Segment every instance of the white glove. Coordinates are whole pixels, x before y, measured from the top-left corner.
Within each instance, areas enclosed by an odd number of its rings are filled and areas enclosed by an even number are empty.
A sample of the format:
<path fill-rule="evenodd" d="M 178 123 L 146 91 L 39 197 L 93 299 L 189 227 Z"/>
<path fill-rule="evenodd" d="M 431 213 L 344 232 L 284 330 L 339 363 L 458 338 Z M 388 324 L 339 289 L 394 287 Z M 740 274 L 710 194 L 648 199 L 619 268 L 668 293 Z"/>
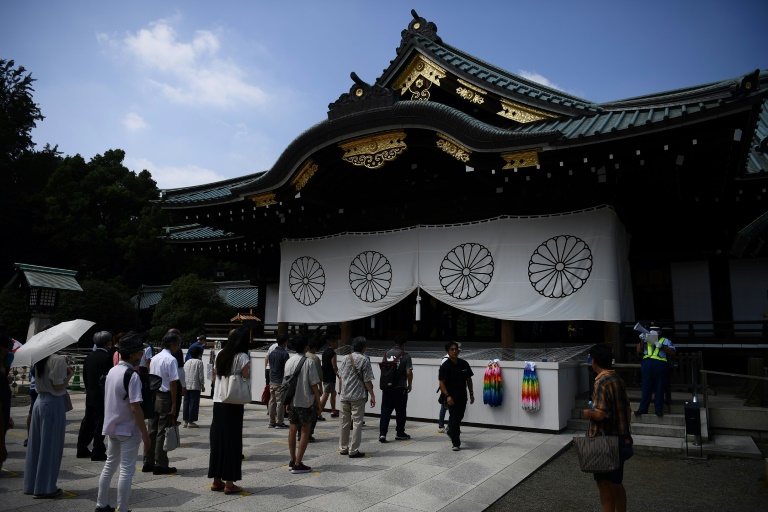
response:
<path fill-rule="evenodd" d="M 661 342 L 657 342 L 656 345 L 657 348 L 661 348 L 663 345 L 663 343 Z"/>

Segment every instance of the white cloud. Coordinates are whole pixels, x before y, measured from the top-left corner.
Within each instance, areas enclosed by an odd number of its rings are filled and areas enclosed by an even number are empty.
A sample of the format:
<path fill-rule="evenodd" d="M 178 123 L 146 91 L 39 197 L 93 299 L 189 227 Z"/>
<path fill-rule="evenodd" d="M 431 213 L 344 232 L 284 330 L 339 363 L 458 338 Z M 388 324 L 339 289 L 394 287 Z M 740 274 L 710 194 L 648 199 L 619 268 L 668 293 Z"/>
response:
<path fill-rule="evenodd" d="M 544 76 L 538 73 L 526 71 L 527 70 L 520 70 L 519 72 L 521 76 L 529 80 L 536 82 L 545 86 L 559 90 L 563 90 L 561 87 L 554 83 Z"/>
<path fill-rule="evenodd" d="M 143 118 L 139 115 L 133 112 L 130 112 L 123 118 L 122 123 L 126 130 L 130 132 L 137 132 L 145 130 L 149 128 L 149 126 Z"/>
<path fill-rule="evenodd" d="M 146 170 L 150 172 L 153 178 L 157 183 L 158 188 L 165 189 L 180 188 L 203 184 L 206 184 L 226 179 L 227 178 L 211 170 L 192 164 L 187 165 L 183 167 L 169 166 L 159 166 L 147 159 L 139 158 L 136 159 L 126 158 L 126 166 L 137 173 Z"/>
<path fill-rule="evenodd" d="M 220 108 L 257 106 L 266 105 L 270 96 L 260 87 L 248 82 L 245 70 L 232 60 L 222 56 L 222 47 L 218 36 L 211 31 L 203 30 L 197 31 L 191 41 L 180 41 L 171 23 L 165 19 L 151 23 L 149 27 L 130 34 L 120 40 L 101 34 L 96 35 L 99 41 L 111 47 L 117 47 L 135 59 L 139 66 L 150 73 L 145 79 L 172 101 L 191 106 L 211 106 Z"/>

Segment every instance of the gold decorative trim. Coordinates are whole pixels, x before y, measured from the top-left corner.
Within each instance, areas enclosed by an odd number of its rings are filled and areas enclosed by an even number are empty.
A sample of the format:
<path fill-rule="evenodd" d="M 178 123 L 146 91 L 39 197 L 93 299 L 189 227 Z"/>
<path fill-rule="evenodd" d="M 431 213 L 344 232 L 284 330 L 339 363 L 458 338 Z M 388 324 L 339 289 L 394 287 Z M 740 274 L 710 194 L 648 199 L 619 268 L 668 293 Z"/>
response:
<path fill-rule="evenodd" d="M 538 155 L 542 148 L 536 148 L 531 150 L 526 150 L 506 153 L 502 153 L 501 157 L 507 162 L 502 169 L 509 169 L 530 167 L 539 165 Z"/>
<path fill-rule="evenodd" d="M 400 131 L 392 131 L 356 139 L 338 145 L 344 152 L 342 159 L 356 166 L 365 167 L 371 169 L 376 169 L 381 167 L 389 161 L 393 161 L 403 152 L 407 149 L 407 144 L 402 140 L 408 135 L 404 132 Z"/>
<path fill-rule="evenodd" d="M 484 104 L 484 98 L 480 95 L 486 95 L 488 92 L 480 88 L 461 79 L 456 80 L 465 87 L 458 87 L 455 92 L 464 99 L 470 102 L 478 104 Z"/>
<path fill-rule="evenodd" d="M 264 207 L 275 204 L 277 203 L 276 198 L 276 194 L 274 193 L 259 194 L 261 195 L 252 196 L 248 198 L 254 202 L 256 207 Z"/>
<path fill-rule="evenodd" d="M 311 158 L 304 164 L 300 170 L 292 180 L 291 182 L 294 186 L 297 192 L 301 190 L 313 176 L 319 167 Z"/>
<path fill-rule="evenodd" d="M 411 92 L 411 100 L 429 101 L 430 97 L 429 90 L 432 84 L 440 87 L 440 80 L 446 77 L 446 71 L 421 55 L 416 55 L 405 69 L 394 82 L 394 87 L 400 90 L 401 95 L 405 95 L 407 91 Z"/>
<path fill-rule="evenodd" d="M 504 99 L 500 99 L 502 110 L 503 111 L 497 112 L 498 115 L 521 123 L 525 123 L 537 121 L 550 118 L 556 118 L 557 116 L 544 111 L 539 110 L 529 107 Z"/>
<path fill-rule="evenodd" d="M 449 137 L 441 133 L 437 133 L 438 138 L 437 143 L 437 147 L 460 161 L 466 163 L 469 161 L 472 151 Z"/>

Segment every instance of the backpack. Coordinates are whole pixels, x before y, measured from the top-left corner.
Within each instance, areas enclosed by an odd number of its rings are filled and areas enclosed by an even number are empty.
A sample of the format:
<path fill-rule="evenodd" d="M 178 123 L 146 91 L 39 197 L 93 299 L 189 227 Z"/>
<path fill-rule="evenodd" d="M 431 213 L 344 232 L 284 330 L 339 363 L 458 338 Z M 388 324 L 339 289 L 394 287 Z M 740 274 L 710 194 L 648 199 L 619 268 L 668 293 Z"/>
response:
<path fill-rule="evenodd" d="M 285 375 L 283 381 L 277 391 L 281 399 L 281 404 L 289 406 L 295 395 L 297 384 L 300 374 L 301 369 L 307 357 L 303 355 L 297 367 L 291 375 Z"/>
<path fill-rule="evenodd" d="M 141 383 L 142 402 L 141 405 L 145 420 L 154 418 L 154 406 L 156 393 L 160 388 L 162 384 L 162 378 L 156 375 L 139 372 L 139 376 Z M 126 369 L 123 379 L 123 384 L 125 392 L 123 400 L 127 400 L 129 393 L 129 384 L 132 376 L 136 371 L 131 367 Z M 100 376 L 100 387 L 103 397 L 106 379 L 106 375 Z"/>
<path fill-rule="evenodd" d="M 399 361 L 407 352 L 403 351 L 392 361 L 388 361 L 385 353 L 382 362 L 379 363 L 381 373 L 380 378 L 380 390 L 388 390 L 395 389 L 399 384 L 404 371 L 398 368 Z"/>

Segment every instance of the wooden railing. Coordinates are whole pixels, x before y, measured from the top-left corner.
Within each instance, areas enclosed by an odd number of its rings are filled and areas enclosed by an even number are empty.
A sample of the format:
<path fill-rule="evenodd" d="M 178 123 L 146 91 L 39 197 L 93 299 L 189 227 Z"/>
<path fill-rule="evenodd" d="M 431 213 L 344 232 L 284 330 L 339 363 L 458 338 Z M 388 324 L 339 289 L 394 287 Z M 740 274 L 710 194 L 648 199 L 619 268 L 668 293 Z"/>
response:
<path fill-rule="evenodd" d="M 672 339 L 675 344 L 682 343 L 695 343 L 697 347 L 705 347 L 711 345 L 717 348 L 726 348 L 719 345 L 732 345 L 736 348 L 750 348 L 749 345 L 768 344 L 768 319 L 761 321 L 670 321 L 659 320 L 655 323 L 663 328 L 662 334 Z M 622 328 L 622 333 L 627 341 L 637 343 L 637 332 L 631 331 L 635 323 L 623 323 Z M 739 345 L 748 345 L 745 347 L 739 347 Z"/>

